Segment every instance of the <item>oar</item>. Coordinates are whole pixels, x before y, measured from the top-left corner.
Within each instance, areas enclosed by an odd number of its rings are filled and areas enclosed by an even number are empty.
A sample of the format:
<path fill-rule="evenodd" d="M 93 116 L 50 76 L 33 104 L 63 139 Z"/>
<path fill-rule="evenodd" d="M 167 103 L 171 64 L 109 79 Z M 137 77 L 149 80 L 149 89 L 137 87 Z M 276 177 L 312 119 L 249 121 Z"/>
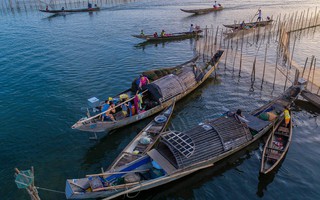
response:
<path fill-rule="evenodd" d="M 86 175 L 86 177 L 101 176 L 109 175 L 120 174 L 132 173 L 141 172 L 149 171 L 149 169 L 144 169 L 146 170 L 137 170 L 127 171 L 111 172 L 107 172 L 98 174 L 94 174 Z"/>

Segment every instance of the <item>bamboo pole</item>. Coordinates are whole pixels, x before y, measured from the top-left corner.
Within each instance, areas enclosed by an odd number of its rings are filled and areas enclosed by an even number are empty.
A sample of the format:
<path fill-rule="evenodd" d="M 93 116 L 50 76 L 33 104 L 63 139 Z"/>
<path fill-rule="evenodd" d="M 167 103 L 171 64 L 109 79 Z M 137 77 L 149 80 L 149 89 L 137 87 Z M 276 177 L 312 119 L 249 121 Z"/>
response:
<path fill-rule="evenodd" d="M 307 65 L 308 59 L 308 58 L 307 56 L 303 70 L 301 78 L 302 77 L 303 79 L 304 73 Z"/>
<path fill-rule="evenodd" d="M 225 62 L 225 66 L 224 70 L 226 70 L 227 60 L 228 53 L 229 49 L 230 39 L 228 39 L 227 49 L 226 53 Z"/>
<path fill-rule="evenodd" d="M 313 76 L 312 77 L 311 91 L 312 93 L 313 83 L 314 85 L 314 80 L 316 65 L 316 57 L 314 60 Z"/>
<path fill-rule="evenodd" d="M 254 90 L 255 75 L 255 70 L 256 60 L 256 56 L 254 59 L 251 75 L 251 86 L 250 91 L 253 92 Z"/>
<path fill-rule="evenodd" d="M 144 172 L 149 171 L 149 169 L 144 169 L 146 170 L 136 170 L 128 171 L 110 172 L 106 172 L 98 174 L 92 174 L 86 175 L 86 177 L 90 177 L 101 176 L 111 175 L 120 174 L 125 174 L 129 173 Z"/>
<path fill-rule="evenodd" d="M 264 82 L 265 70 L 266 66 L 267 52 L 268 44 L 266 44 L 265 53 L 264 63 L 263 72 L 262 80 L 261 85 L 261 90 Z"/>
<path fill-rule="evenodd" d="M 315 56 L 313 55 L 312 57 L 310 66 L 308 75 L 307 80 L 307 86 L 310 78 L 310 75 L 312 68 Z"/>
<path fill-rule="evenodd" d="M 242 32 L 242 37 L 241 46 L 240 61 L 239 72 L 238 76 L 240 77 L 241 76 L 242 62 L 243 47 L 244 37 L 244 32 Z"/>
<path fill-rule="evenodd" d="M 236 58 L 238 49 L 238 38 L 236 44 L 235 54 L 234 58 L 233 65 L 232 73 L 234 73 L 234 69 L 235 63 Z"/>
<path fill-rule="evenodd" d="M 278 51 L 277 49 L 276 58 L 276 62 L 274 76 L 273 86 L 273 90 L 274 90 L 276 78 L 277 72 L 277 67 L 279 58 Z M 279 49 L 279 48 L 280 47 L 276 48 Z"/>

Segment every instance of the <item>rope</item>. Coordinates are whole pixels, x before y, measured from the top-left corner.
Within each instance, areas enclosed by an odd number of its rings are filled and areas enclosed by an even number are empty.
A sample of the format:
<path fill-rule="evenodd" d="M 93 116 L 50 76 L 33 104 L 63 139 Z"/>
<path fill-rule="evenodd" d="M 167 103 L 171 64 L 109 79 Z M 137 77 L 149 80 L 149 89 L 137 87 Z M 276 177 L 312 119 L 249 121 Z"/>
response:
<path fill-rule="evenodd" d="M 140 194 L 141 190 L 139 190 L 136 195 L 132 196 L 131 197 L 128 192 L 126 195 L 126 197 L 129 198 L 135 198 Z M 140 186 L 141 188 L 141 184 L 140 182 Z M 126 189 L 127 190 L 128 190 L 127 186 Z"/>
<path fill-rule="evenodd" d="M 51 189 L 43 188 L 39 187 L 35 187 L 36 189 L 40 189 L 41 190 L 53 192 L 63 194 L 65 194 L 65 192 Z"/>

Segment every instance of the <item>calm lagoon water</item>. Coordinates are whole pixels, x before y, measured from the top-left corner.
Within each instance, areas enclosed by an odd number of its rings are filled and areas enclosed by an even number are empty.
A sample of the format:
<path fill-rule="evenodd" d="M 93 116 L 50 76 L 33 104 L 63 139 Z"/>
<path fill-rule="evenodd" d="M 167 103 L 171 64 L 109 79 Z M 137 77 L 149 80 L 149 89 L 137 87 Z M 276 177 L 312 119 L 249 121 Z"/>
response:
<path fill-rule="evenodd" d="M 65 180 L 70 178 L 82 177 L 86 174 L 99 172 L 101 167 L 107 167 L 118 154 L 150 119 L 138 123 L 118 130 L 98 141 L 89 141 L 88 134 L 70 128 L 85 112 L 86 100 L 94 96 L 102 99 L 126 89 L 141 71 L 180 64 L 193 57 L 195 40 L 187 40 L 156 45 L 136 46 L 142 41 L 131 36 L 143 29 L 147 34 L 164 29 L 168 32 L 178 32 L 188 29 L 190 23 L 211 27 L 234 22 L 234 20 L 250 20 L 259 7 L 269 16 L 300 11 L 302 2 L 297 0 L 282 1 L 278 0 L 245 0 L 220 2 L 226 7 L 224 11 L 197 16 L 191 16 L 178 10 L 182 8 L 207 7 L 212 5 L 212 1 L 176 0 L 153 1 L 149 0 L 108 5 L 106 10 L 92 14 L 82 13 L 54 17 L 34 11 L 15 13 L 1 13 L 0 26 L 0 150 L 0 176 L 3 182 L 0 188 L 0 199 L 29 199 L 27 192 L 17 189 L 14 183 L 13 168 L 27 169 L 31 166 L 35 167 L 36 185 L 64 192 Z M 295 124 L 293 141 L 285 160 L 276 174 L 270 177 L 259 177 L 261 145 L 257 144 L 253 146 L 251 151 L 242 154 L 240 159 L 228 160 L 227 166 L 219 170 L 207 169 L 176 182 L 148 192 L 143 192 L 138 198 L 149 199 L 319 199 L 320 195 L 319 159 L 320 154 L 319 115 L 315 108 L 299 100 L 293 115 Z M 230 70 L 218 70 L 218 80 L 211 78 L 200 88 L 177 104 L 170 129 L 185 130 L 215 114 L 223 112 L 225 108 L 232 109 L 241 108 L 246 111 L 252 111 L 283 91 L 283 78 L 279 77 L 275 91 L 272 91 L 272 81 L 267 82 L 262 91 L 258 86 L 254 92 L 250 92 L 250 71 L 252 60 L 244 69 L 241 79 L 235 78 Z M 320 35 L 318 30 L 312 37 L 306 37 L 299 39 L 296 60 L 303 65 L 306 57 L 319 55 L 318 43 Z M 65 199 L 65 195 L 40 191 L 41 199 Z M 305 0 L 302 8 L 313 10 L 320 2 L 315 0 Z M 275 63 L 271 53 L 267 63 Z M 270 53 L 275 51 L 275 45 L 270 45 Z M 272 77 L 273 71 L 269 70 L 266 75 Z M 232 68 L 231 60 L 227 67 Z"/>

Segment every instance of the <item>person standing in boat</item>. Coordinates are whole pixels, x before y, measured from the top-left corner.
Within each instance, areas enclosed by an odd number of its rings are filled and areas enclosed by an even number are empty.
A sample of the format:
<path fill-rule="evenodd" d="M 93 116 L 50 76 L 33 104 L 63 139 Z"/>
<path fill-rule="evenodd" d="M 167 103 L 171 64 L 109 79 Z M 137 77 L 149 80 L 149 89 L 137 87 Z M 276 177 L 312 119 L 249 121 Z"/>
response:
<path fill-rule="evenodd" d="M 285 107 L 284 113 L 285 123 L 286 128 L 290 122 L 290 118 L 291 118 L 288 107 Z"/>
<path fill-rule="evenodd" d="M 259 23 L 262 19 L 262 12 L 260 8 L 258 11 L 258 16 L 257 21 L 259 21 Z"/>
<path fill-rule="evenodd" d="M 143 87 L 144 86 L 150 83 L 149 79 L 145 76 L 141 74 L 140 76 L 139 83 L 139 90 L 142 91 Z"/>
<path fill-rule="evenodd" d="M 92 4 L 88 2 L 88 9 L 92 9 Z"/>
<path fill-rule="evenodd" d="M 217 8 L 217 3 L 216 0 L 213 6 L 213 8 Z"/>
<path fill-rule="evenodd" d="M 48 5 L 46 5 L 46 11 L 49 11 Z"/>
<path fill-rule="evenodd" d="M 63 7 L 60 9 L 63 11 L 66 9 Z"/>
<path fill-rule="evenodd" d="M 140 35 L 143 36 L 144 36 L 144 32 L 145 31 L 141 30 Z"/>

